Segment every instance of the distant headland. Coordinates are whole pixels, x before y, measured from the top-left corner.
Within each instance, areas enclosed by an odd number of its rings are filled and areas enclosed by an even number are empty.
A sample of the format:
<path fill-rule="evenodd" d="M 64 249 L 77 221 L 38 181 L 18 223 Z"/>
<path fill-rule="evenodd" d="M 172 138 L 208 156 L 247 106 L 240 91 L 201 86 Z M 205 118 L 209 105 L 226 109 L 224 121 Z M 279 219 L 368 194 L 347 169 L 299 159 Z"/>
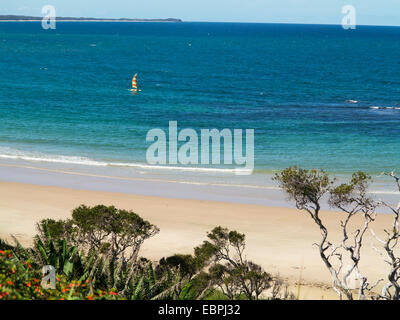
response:
<path fill-rule="evenodd" d="M 139 19 L 121 18 L 117 19 L 107 18 L 96 18 L 78 17 L 80 18 L 74 17 L 56 17 L 57 22 L 58 21 L 83 22 L 182 22 L 182 20 L 174 18 L 160 19 Z M 0 21 L 41 21 L 44 17 L 25 16 L 19 15 L 0 15 Z"/>

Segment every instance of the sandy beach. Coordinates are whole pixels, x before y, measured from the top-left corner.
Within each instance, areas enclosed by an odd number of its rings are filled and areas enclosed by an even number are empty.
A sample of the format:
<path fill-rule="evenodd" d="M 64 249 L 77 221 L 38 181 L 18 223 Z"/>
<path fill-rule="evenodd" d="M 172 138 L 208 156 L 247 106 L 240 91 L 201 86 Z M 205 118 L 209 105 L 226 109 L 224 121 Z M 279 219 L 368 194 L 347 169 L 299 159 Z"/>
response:
<path fill-rule="evenodd" d="M 60 219 L 69 217 L 72 209 L 81 204 L 91 205 L 104 204 L 132 210 L 159 227 L 162 231 L 153 238 L 147 241 L 142 248 L 141 255 L 154 260 L 176 253 L 191 253 L 193 248 L 205 240 L 206 233 L 216 226 L 221 225 L 245 233 L 247 238 L 247 257 L 262 265 L 266 270 L 273 274 L 279 274 L 290 282 L 292 292 L 297 293 L 297 284 L 301 276 L 300 299 L 333 299 L 337 296 L 329 287 L 331 277 L 320 259 L 316 248 L 311 245 L 319 239 L 319 231 L 308 216 L 295 209 L 212 201 L 180 199 L 136 195 L 120 193 L 83 190 L 9 182 L 0 182 L 0 238 L 10 239 L 10 234 L 14 235 L 25 245 L 30 244 L 35 233 L 35 223 L 44 218 Z M 363 261 L 361 268 L 373 282 L 385 275 L 386 267 L 370 244 L 370 234 L 368 234 L 363 249 Z M 331 240 L 340 240 L 339 225 L 341 214 L 334 212 L 323 212 L 322 217 L 329 229 Z M 383 214 L 378 216 L 373 229 L 378 233 L 391 223 L 390 215 Z"/>

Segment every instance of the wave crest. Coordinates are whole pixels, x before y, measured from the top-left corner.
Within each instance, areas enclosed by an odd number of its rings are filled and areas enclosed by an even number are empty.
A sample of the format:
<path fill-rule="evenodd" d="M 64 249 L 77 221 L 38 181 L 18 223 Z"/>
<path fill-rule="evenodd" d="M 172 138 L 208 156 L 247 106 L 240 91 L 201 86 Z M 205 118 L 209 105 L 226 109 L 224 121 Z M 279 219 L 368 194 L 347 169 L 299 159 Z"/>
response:
<path fill-rule="evenodd" d="M 242 168 L 217 168 L 195 167 L 169 166 L 157 165 L 153 165 L 131 162 L 111 162 L 96 160 L 85 157 L 60 155 L 53 155 L 35 152 L 30 152 L 7 148 L 0 148 L 0 158 L 3 159 L 20 160 L 36 162 L 43 162 L 76 165 L 111 167 L 126 167 L 151 170 L 172 170 L 194 172 L 206 172 L 239 174 L 248 173 L 250 170 Z"/>

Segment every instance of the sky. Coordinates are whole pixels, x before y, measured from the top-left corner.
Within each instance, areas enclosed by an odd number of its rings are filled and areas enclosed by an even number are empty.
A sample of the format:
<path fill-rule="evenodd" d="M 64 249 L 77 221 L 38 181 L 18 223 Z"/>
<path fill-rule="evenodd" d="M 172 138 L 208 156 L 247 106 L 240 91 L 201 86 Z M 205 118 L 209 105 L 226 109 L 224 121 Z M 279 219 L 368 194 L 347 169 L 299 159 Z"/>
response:
<path fill-rule="evenodd" d="M 53 5 L 56 9 L 56 16 L 109 18 L 179 18 L 185 21 L 243 22 L 290 23 L 340 24 L 344 15 L 341 11 L 344 5 L 353 5 L 356 10 L 357 25 L 393 25 L 400 26 L 400 0 L 111 0 L 0 0 L 0 14 L 8 14 L 42 16 L 41 10 L 44 5 Z"/>

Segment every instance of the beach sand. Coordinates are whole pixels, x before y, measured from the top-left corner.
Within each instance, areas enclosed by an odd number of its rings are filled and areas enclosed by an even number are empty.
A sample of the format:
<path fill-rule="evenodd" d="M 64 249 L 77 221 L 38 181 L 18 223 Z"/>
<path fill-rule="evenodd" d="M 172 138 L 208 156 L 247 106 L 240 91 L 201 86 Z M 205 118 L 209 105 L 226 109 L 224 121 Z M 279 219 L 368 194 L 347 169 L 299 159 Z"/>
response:
<path fill-rule="evenodd" d="M 160 233 L 145 243 L 141 251 L 141 255 L 153 260 L 176 253 L 192 253 L 193 248 L 206 239 L 206 233 L 216 226 L 221 225 L 246 234 L 247 244 L 246 249 L 248 258 L 260 264 L 270 273 L 279 274 L 289 282 L 291 291 L 297 295 L 297 284 L 301 276 L 300 299 L 336 299 L 336 294 L 329 288 L 331 279 L 329 274 L 319 257 L 317 248 L 311 244 L 320 240 L 319 230 L 308 215 L 295 209 L 210 201 L 178 199 L 134 195 L 118 193 L 82 190 L 7 182 L 0 182 L 0 238 L 10 239 L 10 234 L 14 235 L 25 245 L 31 244 L 35 229 L 35 223 L 44 218 L 60 219 L 70 217 L 72 209 L 82 204 L 91 205 L 104 204 L 132 210 L 156 225 L 161 229 Z M 370 241 L 371 236 L 368 232 L 362 252 L 363 258 L 361 268 L 373 283 L 379 278 L 385 277 L 387 267 L 377 253 L 371 248 Z M 328 227 L 332 241 L 340 239 L 339 224 L 342 214 L 335 212 L 324 212 L 320 215 Z M 380 214 L 374 224 L 374 230 L 380 235 L 384 227 L 389 227 L 392 220 L 390 215 Z"/>

